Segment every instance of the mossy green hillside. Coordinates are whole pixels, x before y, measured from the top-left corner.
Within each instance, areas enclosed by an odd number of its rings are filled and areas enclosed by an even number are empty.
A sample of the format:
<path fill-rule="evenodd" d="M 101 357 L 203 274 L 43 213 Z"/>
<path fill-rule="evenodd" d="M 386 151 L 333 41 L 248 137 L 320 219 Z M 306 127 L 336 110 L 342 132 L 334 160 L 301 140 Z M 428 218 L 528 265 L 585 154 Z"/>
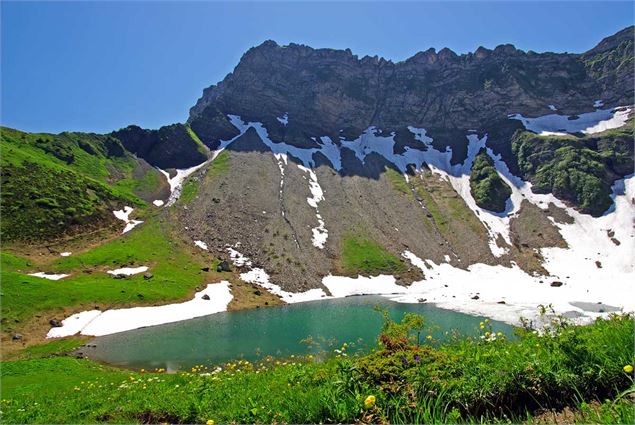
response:
<path fill-rule="evenodd" d="M 185 372 L 167 374 L 162 371 L 124 371 L 72 357 L 35 358 L 1 363 L 2 423 L 166 422 L 182 423 L 371 423 L 540 423 L 544 409 L 561 410 L 565 405 L 574 407 L 568 423 L 633 423 L 634 413 L 631 402 L 624 393 L 632 390 L 633 377 L 623 369 L 633 362 L 633 317 L 626 315 L 598 321 L 588 326 L 558 325 L 549 332 L 537 333 L 522 330 L 514 340 L 490 334 L 488 323 L 484 323 L 481 332 L 483 339 L 458 337 L 442 345 L 423 337 L 420 345 L 413 339 L 418 321 L 406 316 L 401 322 L 385 325 L 376 350 L 369 354 L 347 354 L 347 348 L 319 363 L 310 358 L 266 359 L 253 363 L 237 361 L 219 365 L 201 365 Z"/>
<path fill-rule="evenodd" d="M 499 213 L 505 211 L 506 203 L 512 193 L 511 189 L 499 175 L 492 160 L 484 149 L 481 149 L 474 159 L 470 175 L 470 189 L 477 205 L 482 208 Z"/>
<path fill-rule="evenodd" d="M 2 235 L 5 241 L 53 239 L 98 227 L 102 227 L 113 221 L 112 210 L 125 204 L 135 207 L 144 206 L 145 202 L 138 196 L 142 193 L 156 191 L 163 181 L 157 170 L 150 167 L 142 167 L 138 161 L 124 149 L 120 142 L 112 137 L 85 133 L 37 134 L 2 128 L 0 134 L 2 193 Z"/>
<path fill-rule="evenodd" d="M 381 273 L 398 273 L 403 272 L 407 269 L 402 260 L 388 251 L 388 250 L 368 237 L 353 233 L 349 233 L 343 238 L 341 252 L 341 264 L 344 272 L 348 274 L 358 274 L 375 275 Z"/>
<path fill-rule="evenodd" d="M 54 261 L 46 266 L 40 266 L 37 270 L 27 259 L 2 251 L 2 323 L 4 332 L 11 332 L 20 323 L 30 320 L 36 315 L 45 312 L 52 314 L 80 308 L 112 307 L 136 304 L 148 304 L 187 299 L 198 285 L 219 281 L 221 277 L 213 271 L 204 272 L 200 269 L 207 265 L 172 235 L 169 224 L 153 218 L 117 239 L 90 250 Z M 154 276 L 148 281 L 142 275 L 135 275 L 125 279 L 115 279 L 105 271 L 127 266 L 135 266 L 146 265 Z M 36 271 L 41 271 L 43 267 L 46 271 L 71 274 L 60 282 L 29 276 L 25 273 Z"/>
<path fill-rule="evenodd" d="M 541 136 L 525 131 L 517 131 L 512 138 L 512 149 L 516 157 L 523 178 L 532 182 L 532 190 L 538 193 L 551 193 L 560 198 L 572 203 L 583 212 L 599 216 L 611 206 L 611 186 L 615 180 L 633 172 L 633 119 L 621 128 L 607 131 L 599 134 L 583 136 L 572 135 L 564 136 Z"/>

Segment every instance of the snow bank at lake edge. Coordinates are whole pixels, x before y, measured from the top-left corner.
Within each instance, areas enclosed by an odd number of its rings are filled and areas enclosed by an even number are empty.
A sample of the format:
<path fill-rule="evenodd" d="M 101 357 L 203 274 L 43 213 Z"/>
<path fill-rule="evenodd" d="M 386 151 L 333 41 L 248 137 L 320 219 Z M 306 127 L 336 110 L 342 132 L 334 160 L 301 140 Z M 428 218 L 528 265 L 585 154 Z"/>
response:
<path fill-rule="evenodd" d="M 102 311 L 98 310 L 85 311 L 73 315 L 63 320 L 61 327 L 54 327 L 47 333 L 47 338 L 63 337 L 77 334 L 93 336 L 101 336 L 146 327 L 181 321 L 225 311 L 233 298 L 228 281 L 221 281 L 220 283 L 208 284 L 206 288 L 195 294 L 194 299 L 180 303 L 157 306 L 137 307 Z"/>

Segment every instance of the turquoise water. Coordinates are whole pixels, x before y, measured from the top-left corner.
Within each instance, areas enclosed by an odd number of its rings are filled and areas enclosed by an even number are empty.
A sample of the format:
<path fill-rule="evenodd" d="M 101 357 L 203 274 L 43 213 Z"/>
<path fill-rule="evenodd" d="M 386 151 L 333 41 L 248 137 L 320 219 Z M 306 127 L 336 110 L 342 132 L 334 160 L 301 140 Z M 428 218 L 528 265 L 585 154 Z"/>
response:
<path fill-rule="evenodd" d="M 387 308 L 394 319 L 399 319 L 406 311 L 423 314 L 433 329 L 425 334 L 432 334 L 436 341 L 450 338 L 446 333 L 458 332 L 464 335 L 479 336 L 479 322 L 486 318 L 441 309 L 429 304 L 401 304 L 376 296 L 364 296 L 302 303 L 291 305 L 233 312 L 226 312 L 180 322 L 134 330 L 97 338 L 92 343 L 97 346 L 82 351 L 91 358 L 124 367 L 153 369 L 161 367 L 170 370 L 183 370 L 199 364 L 210 365 L 240 358 L 253 361 L 268 355 L 284 357 L 296 355 L 331 353 L 345 342 L 351 344 L 352 350 L 368 350 L 374 345 L 382 324 L 382 317 L 375 307 Z M 513 330 L 507 324 L 491 321 L 493 330 L 511 336 Z M 310 338 L 314 343 L 301 342 Z"/>

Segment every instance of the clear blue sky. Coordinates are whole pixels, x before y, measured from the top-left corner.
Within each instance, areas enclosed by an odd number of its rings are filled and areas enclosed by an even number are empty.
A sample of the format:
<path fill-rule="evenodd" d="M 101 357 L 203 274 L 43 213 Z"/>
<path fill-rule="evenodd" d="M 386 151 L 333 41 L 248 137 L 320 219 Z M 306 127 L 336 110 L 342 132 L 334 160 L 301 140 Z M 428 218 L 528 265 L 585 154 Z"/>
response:
<path fill-rule="evenodd" d="M 270 38 L 283 45 L 294 41 L 316 47 L 349 48 L 357 55 L 378 55 L 398 61 L 430 47 L 448 47 L 459 53 L 471 52 L 480 45 L 491 48 L 509 42 L 524 50 L 583 52 L 605 37 L 633 23 L 633 2 L 528 2 L 310 3 L 259 3 L 109 2 L 15 3 L 2 1 L 2 40 L 2 124 L 29 131 L 59 132 L 66 130 L 107 132 L 133 123 L 149 128 L 186 120 L 190 109 L 204 88 L 221 80 L 236 64 L 245 50 Z"/>

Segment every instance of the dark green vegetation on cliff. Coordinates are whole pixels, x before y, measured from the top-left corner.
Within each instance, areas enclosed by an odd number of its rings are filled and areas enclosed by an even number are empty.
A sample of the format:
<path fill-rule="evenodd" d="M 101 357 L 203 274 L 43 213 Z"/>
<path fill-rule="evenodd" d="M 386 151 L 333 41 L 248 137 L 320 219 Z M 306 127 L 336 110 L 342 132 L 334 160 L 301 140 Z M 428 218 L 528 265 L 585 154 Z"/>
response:
<path fill-rule="evenodd" d="M 505 211 L 506 202 L 509 198 L 512 192 L 510 188 L 498 174 L 494 166 L 493 160 L 490 158 L 485 149 L 482 149 L 475 158 L 472 167 L 470 175 L 470 187 L 473 198 L 474 197 L 476 204 L 482 208 L 499 213 Z"/>
<path fill-rule="evenodd" d="M 33 241 L 59 238 L 107 226 L 116 222 L 112 211 L 126 205 L 137 207 L 152 199 L 160 199 L 168 193 L 165 180 L 160 173 L 143 161 L 135 158 L 125 150 L 120 141 L 109 136 L 84 133 L 62 133 L 57 135 L 40 133 L 27 133 L 3 127 L 0 132 L 2 187 L 2 220 L 1 227 L 3 240 L 29 240 Z"/>
<path fill-rule="evenodd" d="M 137 126 L 132 125 L 114 132 L 110 134 L 119 139 L 125 148 L 153 165 L 163 169 L 172 168 L 188 168 L 204 162 L 207 158 L 206 150 L 201 141 L 187 124 L 174 124 L 155 130 L 143 129 Z"/>
<path fill-rule="evenodd" d="M 517 340 L 491 335 L 487 323 L 482 326 L 483 339 L 458 337 L 452 342 L 441 344 L 425 339 L 426 329 L 419 317 L 410 315 L 399 323 L 386 322 L 376 350 L 369 354 L 338 355 L 315 363 L 310 358 L 268 359 L 255 363 L 239 361 L 221 365 L 221 371 L 214 371 L 216 365 L 199 366 L 187 372 L 167 374 L 156 371 L 127 372 L 71 357 L 46 357 L 75 345 L 55 342 L 31 349 L 21 360 L 5 362 L 1 371 L 2 423 L 71 423 L 75 422 L 194 423 L 367 423 L 540 423 L 555 421 L 547 412 L 569 406 L 574 408 L 566 422 L 593 423 L 633 423 L 634 413 L 628 393 L 633 393 L 633 377 L 623 369 L 633 361 L 633 316 L 617 316 L 583 327 L 559 323 L 552 331 L 540 334 L 521 329 Z M 422 345 L 417 344 L 415 334 L 422 329 Z"/>
<path fill-rule="evenodd" d="M 634 136 L 633 119 L 621 128 L 593 135 L 541 136 L 525 131 L 517 131 L 512 138 L 512 149 L 517 158 L 521 176 L 533 184 L 532 190 L 537 193 L 552 193 L 557 197 L 577 205 L 582 212 L 598 216 L 605 212 L 611 205 L 611 186 L 615 179 L 633 173 Z"/>

